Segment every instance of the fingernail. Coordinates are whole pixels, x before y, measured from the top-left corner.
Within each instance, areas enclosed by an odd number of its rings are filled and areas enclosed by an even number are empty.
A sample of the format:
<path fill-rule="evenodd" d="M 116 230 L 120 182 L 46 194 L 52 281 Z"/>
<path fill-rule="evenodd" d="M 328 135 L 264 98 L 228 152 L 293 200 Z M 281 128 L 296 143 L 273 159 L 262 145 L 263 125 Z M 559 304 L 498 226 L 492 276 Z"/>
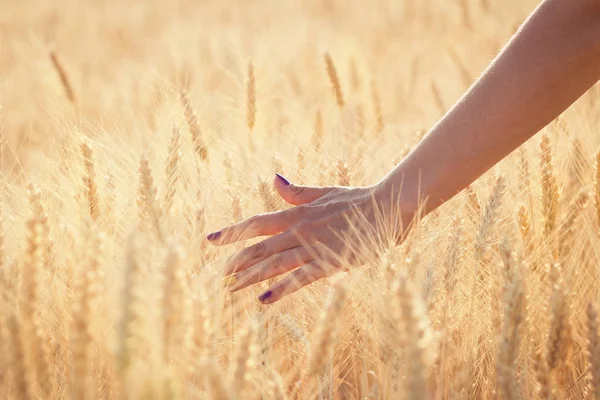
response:
<path fill-rule="evenodd" d="M 282 183 L 286 186 L 290 185 L 290 182 L 284 177 L 280 174 L 278 173 L 276 173 L 276 175 Z"/>
<path fill-rule="evenodd" d="M 220 230 L 219 232 L 215 232 L 208 235 L 207 234 L 207 239 L 210 241 L 215 240 L 219 238 L 220 238 L 221 234 Z"/>
<path fill-rule="evenodd" d="M 273 292 L 269 290 L 258 297 L 259 301 L 263 302 L 271 297 L 272 293 Z"/>
<path fill-rule="evenodd" d="M 230 286 L 236 283 L 237 282 L 237 278 L 236 275 L 232 274 L 233 275 L 229 275 L 222 278 L 222 285 L 225 286 Z"/>

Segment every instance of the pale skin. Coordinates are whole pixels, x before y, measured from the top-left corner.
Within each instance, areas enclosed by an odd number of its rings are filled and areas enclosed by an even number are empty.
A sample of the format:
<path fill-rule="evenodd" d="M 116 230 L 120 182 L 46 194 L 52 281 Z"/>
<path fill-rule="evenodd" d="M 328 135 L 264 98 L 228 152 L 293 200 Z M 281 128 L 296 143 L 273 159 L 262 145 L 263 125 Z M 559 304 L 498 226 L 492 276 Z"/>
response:
<path fill-rule="evenodd" d="M 235 291 L 288 272 L 293 271 L 266 290 L 258 299 L 264 304 L 270 304 L 318 280 L 361 262 L 354 257 L 346 257 L 347 239 L 360 236 L 379 229 L 381 225 L 376 210 L 383 210 L 384 218 L 393 218 L 387 211 L 397 204 L 401 212 L 400 219 L 404 228 L 413 219 L 422 198 L 427 199 L 419 214 L 427 214 L 454 196 L 548 124 L 580 97 L 600 79 L 600 0 L 544 0 L 535 10 L 517 33 L 476 82 L 429 132 L 410 154 L 379 182 L 368 187 L 317 187 L 297 186 L 280 176 L 274 178 L 274 188 L 284 200 L 296 206 L 286 210 L 256 216 L 208 235 L 208 240 L 217 246 L 262 236 L 271 236 L 235 254 L 227 263 L 224 273 L 228 290 Z M 356 211 L 363 215 L 361 226 L 371 225 L 372 230 L 358 229 L 349 221 Z"/>

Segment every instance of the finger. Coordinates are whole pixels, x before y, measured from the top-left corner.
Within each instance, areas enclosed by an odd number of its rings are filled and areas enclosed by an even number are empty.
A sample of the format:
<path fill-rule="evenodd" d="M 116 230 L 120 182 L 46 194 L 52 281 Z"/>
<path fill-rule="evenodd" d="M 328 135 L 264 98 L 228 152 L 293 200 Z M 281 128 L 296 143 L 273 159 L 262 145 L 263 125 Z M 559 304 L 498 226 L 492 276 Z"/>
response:
<path fill-rule="evenodd" d="M 264 260 L 274 255 L 293 248 L 299 247 L 301 244 L 299 240 L 314 235 L 311 231 L 314 224 L 310 223 L 305 223 L 298 227 L 254 244 L 244 249 L 238 253 L 226 263 L 224 273 L 226 276 L 234 273 L 238 273 L 247 269 L 255 264 Z"/>
<path fill-rule="evenodd" d="M 332 263 L 322 260 L 316 260 L 307 264 L 293 272 L 264 292 L 258 299 L 264 304 L 271 304 L 292 293 L 318 280 L 331 275 L 339 270 Z"/>
<path fill-rule="evenodd" d="M 212 243 L 216 245 L 224 245 L 260 236 L 271 235 L 279 233 L 298 223 L 303 214 L 300 210 L 293 208 L 291 209 L 256 215 L 238 223 L 226 227 L 216 232 L 207 235 L 207 239 Z"/>
<path fill-rule="evenodd" d="M 297 247 L 272 256 L 252 266 L 244 271 L 234 275 L 235 281 L 228 289 L 232 292 L 240 290 L 249 286 L 263 281 L 293 270 L 313 260 L 315 256 L 314 252 L 309 251 L 303 247 Z"/>
<path fill-rule="evenodd" d="M 292 184 L 280 174 L 276 174 L 274 181 L 275 188 L 281 197 L 287 202 L 294 205 L 306 204 L 318 199 L 319 198 L 335 189 L 335 187 L 318 187 L 300 186 Z"/>

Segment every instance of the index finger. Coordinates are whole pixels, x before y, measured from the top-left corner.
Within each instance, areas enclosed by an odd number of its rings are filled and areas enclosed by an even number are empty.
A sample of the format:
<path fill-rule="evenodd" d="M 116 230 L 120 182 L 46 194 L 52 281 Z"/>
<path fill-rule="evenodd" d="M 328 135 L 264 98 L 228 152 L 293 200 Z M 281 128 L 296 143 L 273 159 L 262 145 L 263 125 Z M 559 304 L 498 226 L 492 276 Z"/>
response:
<path fill-rule="evenodd" d="M 212 243 L 216 245 L 224 245 L 236 242 L 242 240 L 250 239 L 258 236 L 273 235 L 284 231 L 299 222 L 299 208 L 302 206 L 289 209 L 262 214 L 258 214 L 238 223 L 231 225 L 211 234 L 207 235 L 207 239 Z"/>

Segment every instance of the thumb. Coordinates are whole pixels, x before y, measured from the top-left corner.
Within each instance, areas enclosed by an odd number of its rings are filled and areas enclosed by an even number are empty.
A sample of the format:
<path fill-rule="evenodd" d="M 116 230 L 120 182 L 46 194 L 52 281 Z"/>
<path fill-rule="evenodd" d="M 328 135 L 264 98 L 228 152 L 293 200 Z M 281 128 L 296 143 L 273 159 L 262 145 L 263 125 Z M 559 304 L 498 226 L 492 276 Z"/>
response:
<path fill-rule="evenodd" d="M 333 190 L 333 187 L 320 187 L 298 186 L 291 183 L 284 177 L 277 173 L 274 182 L 275 188 L 280 196 L 287 202 L 293 205 L 298 205 L 312 202 Z"/>

